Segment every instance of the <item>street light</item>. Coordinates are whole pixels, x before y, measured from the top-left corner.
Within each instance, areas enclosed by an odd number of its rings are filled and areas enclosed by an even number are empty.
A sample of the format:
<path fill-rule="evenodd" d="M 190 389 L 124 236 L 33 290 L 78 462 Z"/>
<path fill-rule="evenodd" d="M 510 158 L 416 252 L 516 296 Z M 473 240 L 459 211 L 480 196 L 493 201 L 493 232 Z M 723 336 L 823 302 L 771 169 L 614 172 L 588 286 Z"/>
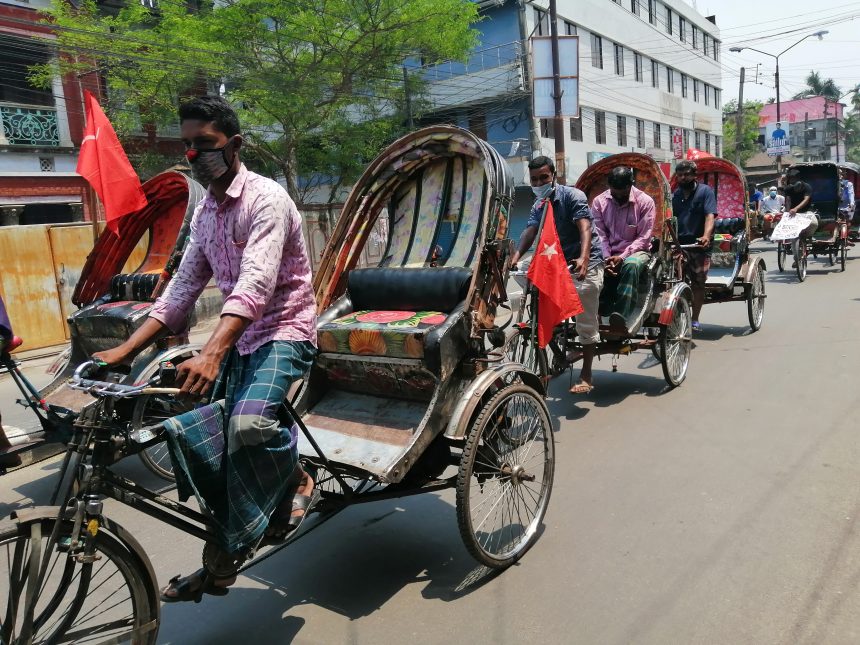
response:
<path fill-rule="evenodd" d="M 780 123 L 781 119 L 780 84 L 779 65 L 779 57 L 805 40 L 816 35 L 820 41 L 826 33 L 830 33 L 826 30 L 822 30 L 807 35 L 785 49 L 778 54 L 774 54 L 751 47 L 731 47 L 729 51 L 738 53 L 746 49 L 760 53 L 774 58 L 776 63 L 775 76 L 776 102 L 776 121 Z M 777 171 L 781 172 L 781 154 L 777 158 Z"/>

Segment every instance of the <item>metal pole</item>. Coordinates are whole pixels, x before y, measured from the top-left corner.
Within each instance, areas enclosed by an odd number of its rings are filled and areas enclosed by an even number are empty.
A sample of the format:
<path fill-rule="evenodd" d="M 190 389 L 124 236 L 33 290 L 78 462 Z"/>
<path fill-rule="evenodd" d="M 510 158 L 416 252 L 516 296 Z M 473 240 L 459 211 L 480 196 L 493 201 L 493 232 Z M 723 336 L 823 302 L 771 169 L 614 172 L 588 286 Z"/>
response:
<path fill-rule="evenodd" d="M 779 63 L 779 56 L 775 56 L 776 63 L 775 78 L 776 100 L 776 118 L 777 122 L 781 122 L 780 84 Z M 782 167 L 782 155 L 777 155 L 777 169 L 778 175 L 781 175 Z"/>
<path fill-rule="evenodd" d="M 403 72 L 404 83 L 405 101 L 405 105 L 407 117 L 407 124 L 410 131 L 414 129 L 411 101 L 411 96 L 409 88 L 408 73 L 406 66 L 404 64 L 402 68 Z"/>
<path fill-rule="evenodd" d="M 532 79 L 529 78 L 530 71 L 528 61 L 528 39 L 529 37 L 526 18 L 526 0 L 520 0 L 519 5 L 518 18 L 521 42 L 520 49 L 520 57 L 521 65 L 524 81 L 524 87 L 531 87 Z M 538 134 L 537 122 L 534 115 L 531 101 L 526 101 L 526 105 L 525 110 L 528 116 L 529 144 L 530 145 L 529 156 L 534 155 L 535 151 L 541 150 L 541 143 Z"/>
<path fill-rule="evenodd" d="M 553 72 L 553 94 L 555 115 L 553 121 L 555 148 L 555 163 L 557 174 L 557 180 L 559 184 L 566 184 L 565 151 L 565 137 L 564 124 L 562 116 L 562 93 L 560 77 L 560 67 L 557 20 L 556 0 L 550 0 L 549 5 L 552 60 Z"/>
<path fill-rule="evenodd" d="M 809 124 L 808 112 L 805 112 L 804 125 L 804 162 L 808 161 L 808 144 Z"/>
<path fill-rule="evenodd" d="M 741 66 L 740 73 L 739 94 L 736 119 L 735 163 L 739 168 L 741 164 L 742 131 L 744 114 L 743 107 L 743 94 L 745 78 L 745 68 Z"/>
<path fill-rule="evenodd" d="M 840 141 L 839 120 L 838 109 L 839 105 L 838 100 L 834 106 L 835 127 L 836 139 L 836 162 L 839 163 L 840 161 Z"/>

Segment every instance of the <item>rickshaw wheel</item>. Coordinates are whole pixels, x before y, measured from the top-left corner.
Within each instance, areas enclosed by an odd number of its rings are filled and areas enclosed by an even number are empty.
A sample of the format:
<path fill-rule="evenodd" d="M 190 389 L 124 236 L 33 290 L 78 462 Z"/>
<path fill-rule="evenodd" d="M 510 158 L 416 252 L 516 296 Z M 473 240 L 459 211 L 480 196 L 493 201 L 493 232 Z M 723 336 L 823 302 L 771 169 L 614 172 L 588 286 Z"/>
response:
<path fill-rule="evenodd" d="M 548 413 L 540 394 L 526 384 L 514 383 L 501 389 L 487 401 L 471 426 L 461 458 L 456 486 L 456 505 L 459 530 L 468 552 L 480 563 L 490 568 L 503 569 L 520 559 L 536 540 L 549 502 L 554 472 L 554 438 Z"/>
<path fill-rule="evenodd" d="M 748 316 L 750 327 L 753 332 L 757 331 L 761 328 L 764 314 L 765 296 L 765 285 L 764 274 L 761 269 L 761 265 L 757 264 L 751 278 L 749 292 L 747 301 L 748 307 Z"/>
<path fill-rule="evenodd" d="M 801 282 L 805 281 L 807 274 L 808 255 L 805 252 L 805 245 L 801 244 L 799 239 L 795 239 L 792 243 L 792 251 L 795 262 L 795 268 L 798 279 Z"/>
<path fill-rule="evenodd" d="M 138 397 L 132 413 L 132 427 L 136 429 L 157 424 L 177 415 L 188 411 L 193 408 L 193 403 L 185 402 L 167 396 L 155 394 Z M 166 441 L 158 443 L 148 447 L 139 453 L 140 459 L 149 470 L 156 475 L 170 482 L 176 481 Z"/>
<path fill-rule="evenodd" d="M 846 268 L 847 244 L 847 238 L 840 239 L 839 247 L 840 245 L 839 252 L 840 270 L 844 272 Z"/>
<path fill-rule="evenodd" d="M 532 342 L 530 329 L 517 329 L 506 341 L 504 347 L 504 356 L 507 361 L 520 363 L 529 371 L 543 378 L 549 376 L 549 370 L 546 350 L 538 348 L 536 342 Z"/>
<path fill-rule="evenodd" d="M 678 297 L 673 306 L 674 310 L 672 320 L 669 324 L 661 327 L 658 343 L 661 347 L 658 351 L 665 380 L 671 387 L 676 387 L 684 381 L 687 372 L 692 344 L 692 318 L 690 302 L 685 297 Z"/>
<path fill-rule="evenodd" d="M 779 272 L 783 272 L 785 268 L 786 259 L 787 251 L 784 241 L 779 241 L 777 247 L 777 264 Z"/>

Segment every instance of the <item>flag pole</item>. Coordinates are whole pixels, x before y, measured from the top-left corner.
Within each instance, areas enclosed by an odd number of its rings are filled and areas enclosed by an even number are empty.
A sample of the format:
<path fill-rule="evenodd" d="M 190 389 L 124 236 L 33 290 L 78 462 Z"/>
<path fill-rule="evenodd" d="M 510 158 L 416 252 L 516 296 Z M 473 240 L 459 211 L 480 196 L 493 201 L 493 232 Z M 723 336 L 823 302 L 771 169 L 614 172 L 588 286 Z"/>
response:
<path fill-rule="evenodd" d="M 530 329 L 530 340 L 532 347 L 532 351 L 536 355 L 538 348 L 538 338 L 537 331 L 539 302 L 537 297 L 537 291 L 527 275 L 526 280 L 529 298 L 532 305 L 532 316 L 529 323 Z M 539 246 L 549 207 L 551 196 L 545 198 L 536 239 L 535 255 L 539 252 Z"/>

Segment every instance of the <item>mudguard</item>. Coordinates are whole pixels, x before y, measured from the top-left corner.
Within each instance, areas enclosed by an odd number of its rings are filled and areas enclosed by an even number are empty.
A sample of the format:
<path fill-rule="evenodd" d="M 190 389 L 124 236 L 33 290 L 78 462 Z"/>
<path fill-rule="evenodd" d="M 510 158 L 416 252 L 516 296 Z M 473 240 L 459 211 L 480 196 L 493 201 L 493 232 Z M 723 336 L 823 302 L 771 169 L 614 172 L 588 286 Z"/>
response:
<path fill-rule="evenodd" d="M 749 261 L 744 276 L 744 284 L 750 284 L 751 282 L 757 266 L 761 266 L 761 271 L 766 273 L 767 268 L 764 259 L 760 255 Z"/>
<path fill-rule="evenodd" d="M 189 357 L 199 353 L 203 345 L 200 343 L 188 343 L 176 346 L 156 354 L 154 357 L 147 357 L 147 361 L 142 361 L 133 365 L 132 371 L 123 381 L 134 384 L 140 384 L 153 376 L 157 371 L 161 362 L 166 361 L 173 361 L 177 358 L 182 357 Z"/>
<path fill-rule="evenodd" d="M 660 313 L 658 319 L 658 324 L 664 326 L 671 324 L 674 317 L 675 305 L 679 298 L 685 298 L 692 303 L 692 291 L 689 285 L 683 281 L 674 285 L 668 293 L 664 295 Z"/>
<path fill-rule="evenodd" d="M 519 377 L 524 383 L 532 387 L 541 397 L 545 397 L 545 388 L 541 379 L 518 363 L 503 363 L 487 369 L 481 373 L 467 385 L 453 411 L 445 432 L 447 438 L 455 440 L 464 440 L 472 420 L 482 404 L 494 393 L 506 385 L 515 376 Z"/>

